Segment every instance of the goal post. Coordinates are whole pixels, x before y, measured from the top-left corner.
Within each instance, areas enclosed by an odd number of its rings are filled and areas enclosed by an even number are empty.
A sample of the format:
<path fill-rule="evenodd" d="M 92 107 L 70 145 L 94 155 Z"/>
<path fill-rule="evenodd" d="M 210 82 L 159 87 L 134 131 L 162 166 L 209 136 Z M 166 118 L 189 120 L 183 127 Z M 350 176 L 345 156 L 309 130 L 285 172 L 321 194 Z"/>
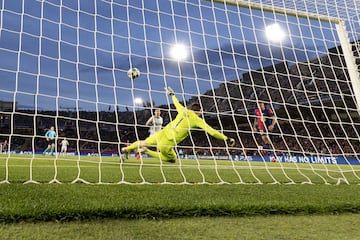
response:
<path fill-rule="evenodd" d="M 352 88 L 354 93 L 357 105 L 357 109 L 360 115 L 360 77 L 358 67 L 356 64 L 356 60 L 353 53 L 351 44 L 349 40 L 347 32 L 344 25 L 343 21 L 341 21 L 335 25 L 338 33 L 341 44 L 342 49 L 346 63 L 347 68 L 349 75 L 353 88 Z"/>
<path fill-rule="evenodd" d="M 284 15 L 304 18 L 315 20 L 318 20 L 338 24 L 341 20 L 337 18 L 329 16 L 307 12 L 278 7 L 274 5 L 270 5 L 266 3 L 260 3 L 252 2 L 248 0 L 209 0 L 207 1 L 216 2 L 222 4 L 228 4 L 233 5 L 238 7 L 242 7 L 250 9 L 257 10 L 265 12 L 269 12 L 277 14 L 282 14 Z"/>
<path fill-rule="evenodd" d="M 360 31 L 358 2 L 349 0 L 323 1 L 253 0 L 190 0 L 134 1 L 130 0 L 72 1 L 20 1 L 2 0 L 0 9 L 0 183 L 156 184 L 360 184 Z M 163 128 L 169 124 L 175 129 L 178 104 L 164 91 L 171 86 L 180 104 L 187 107 L 196 102 L 202 109 L 201 117 L 217 134 L 202 125 L 208 132 L 201 128 L 189 129 L 189 136 L 167 150 L 165 157 L 176 155 L 175 163 L 162 160 L 150 153 L 164 148 L 164 146 L 149 146 L 127 152 L 123 150 L 132 143 L 146 139 L 159 111 Z M 53 126 L 57 136 L 51 140 L 46 133 Z M 224 134 L 227 140 L 218 140 L 220 133 Z M 229 144 L 228 138 L 235 139 L 235 146 Z M 134 74 L 128 69 L 137 69 Z"/>

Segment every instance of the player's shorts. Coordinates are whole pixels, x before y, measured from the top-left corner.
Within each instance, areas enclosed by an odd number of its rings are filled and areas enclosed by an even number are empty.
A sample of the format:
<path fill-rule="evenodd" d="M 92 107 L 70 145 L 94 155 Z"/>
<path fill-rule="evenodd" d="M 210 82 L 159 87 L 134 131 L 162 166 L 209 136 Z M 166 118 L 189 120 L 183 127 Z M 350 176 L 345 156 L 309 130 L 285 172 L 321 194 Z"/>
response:
<path fill-rule="evenodd" d="M 258 129 L 258 133 L 262 136 L 268 136 L 272 134 L 272 132 L 266 129 L 262 129 L 256 128 Z"/>
<path fill-rule="evenodd" d="M 146 144 L 151 145 L 149 146 L 156 147 L 160 151 L 162 160 L 169 161 L 175 161 L 176 157 L 176 153 L 174 149 L 175 143 L 174 144 L 174 139 L 168 139 L 167 135 L 163 131 L 159 131 L 152 135 L 151 135 L 145 140 Z"/>
<path fill-rule="evenodd" d="M 63 147 L 61 147 L 61 151 L 64 152 L 68 151 L 67 150 L 67 146 Z"/>
<path fill-rule="evenodd" d="M 55 139 L 51 139 L 47 140 L 48 145 L 56 144 L 55 143 Z"/>

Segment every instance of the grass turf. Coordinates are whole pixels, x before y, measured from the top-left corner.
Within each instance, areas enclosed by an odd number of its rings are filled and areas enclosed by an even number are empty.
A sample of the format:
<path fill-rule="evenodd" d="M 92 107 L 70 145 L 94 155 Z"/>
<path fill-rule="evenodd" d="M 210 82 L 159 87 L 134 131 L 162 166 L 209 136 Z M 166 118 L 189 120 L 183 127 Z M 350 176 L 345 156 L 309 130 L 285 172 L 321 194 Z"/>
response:
<path fill-rule="evenodd" d="M 59 157 L 36 155 L 0 155 L 0 180 L 5 179 L 13 183 L 21 183 L 31 180 L 46 183 L 52 181 L 59 181 L 63 183 L 70 183 L 76 180 L 81 181 L 83 180 L 90 183 L 108 183 L 112 184 L 121 183 L 189 183 L 193 184 L 212 183 L 220 184 L 225 183 L 302 183 L 329 184 L 335 184 L 344 182 L 360 184 L 360 178 L 358 175 L 360 170 L 360 166 L 341 165 L 319 164 L 273 163 L 265 162 L 214 160 L 181 160 L 174 164 L 165 163 L 161 163 L 156 159 L 143 159 L 139 161 L 134 158 L 129 159 L 124 164 L 118 157 L 83 157 L 59 156 Z"/>
<path fill-rule="evenodd" d="M 352 239 L 358 239 L 360 231 L 358 227 L 360 223 L 359 215 L 349 214 L 336 215 L 289 216 L 279 215 L 268 217 L 260 216 L 235 218 L 237 217 L 208 217 L 152 220 L 145 219 L 139 220 L 112 220 L 58 223 L 50 222 L 9 224 L 5 225 L 0 225 L 1 239 L 18 239 L 39 240 L 82 239 L 94 240 L 101 239 L 192 239 L 249 239 L 265 240 L 282 239 L 286 240 L 290 239 L 294 240 L 313 239 L 323 240 Z"/>
<path fill-rule="evenodd" d="M 122 180 L 131 181 L 138 183 L 142 181 L 142 177 L 157 182 L 164 182 L 164 174 L 166 179 L 176 182 L 183 182 L 183 175 L 195 182 L 201 182 L 202 177 L 199 170 L 188 163 L 184 164 L 181 172 L 178 165 L 163 166 L 163 173 L 158 165 L 153 164 L 141 166 L 136 160 L 131 160 L 125 164 L 120 164 L 116 158 L 109 158 L 104 162 L 95 157 L 82 158 L 80 162 L 73 158 L 56 159 L 47 156 L 25 157 L 2 157 L 1 162 L 2 178 L 6 177 L 5 173 L 6 165 L 9 173 L 8 178 L 11 184 L 0 184 L 0 222 L 6 223 L 54 221 L 60 222 L 111 219 L 166 219 L 190 217 L 216 217 L 220 216 L 235 217 L 284 215 L 301 215 L 351 213 L 360 213 L 359 186 L 355 184 L 327 185 L 322 182 L 322 178 L 310 171 L 308 176 L 322 184 L 307 185 L 297 184 L 292 185 L 280 184 L 229 184 L 215 185 L 199 184 L 191 185 L 169 184 L 138 184 L 134 185 L 122 184 L 70 184 L 78 175 L 90 182 L 95 183 L 102 182 L 115 183 Z M 217 162 L 218 172 L 214 166 L 214 162 L 204 162 L 203 173 L 207 180 L 212 179 L 217 183 L 220 177 L 229 181 L 238 181 L 232 162 L 222 161 Z M 269 183 L 273 182 L 269 175 L 269 171 L 279 179 L 287 180 L 278 165 L 272 165 L 273 169 L 260 169 L 255 176 Z M 248 168 L 243 168 L 247 163 L 235 163 L 244 179 L 253 180 Z M 321 176 L 331 180 L 340 173 L 331 170 L 337 166 L 325 166 L 330 170 Z M 22 184 L 31 178 L 45 184 Z M 55 178 L 66 184 L 46 184 Z M 289 175 L 298 176 L 298 171 L 291 173 L 290 165 L 286 167 Z M 257 171 L 258 163 L 254 163 L 253 171 Z M 172 178 L 172 174 L 178 175 Z M 306 170 L 306 166 L 301 167 Z"/>
<path fill-rule="evenodd" d="M 163 185 L 134 185 L 94 186 L 79 184 L 48 185 L 50 184 L 34 185 L 11 184 L 0 186 L 0 222 L 9 223 L 24 221 L 69 221 L 111 219 L 159 219 L 206 216 L 232 216 L 285 215 L 356 213 L 360 213 L 359 186 L 355 185 L 342 185 L 338 186 L 318 185 L 227 185 L 216 186 L 198 185 L 191 186 Z"/>

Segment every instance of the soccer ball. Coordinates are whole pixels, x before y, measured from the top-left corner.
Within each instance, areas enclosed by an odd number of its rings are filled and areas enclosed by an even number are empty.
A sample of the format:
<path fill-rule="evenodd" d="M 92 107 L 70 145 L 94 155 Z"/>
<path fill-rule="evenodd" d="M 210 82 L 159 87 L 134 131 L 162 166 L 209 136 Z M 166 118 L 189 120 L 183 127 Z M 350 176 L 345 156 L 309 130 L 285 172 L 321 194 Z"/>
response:
<path fill-rule="evenodd" d="M 136 68 L 130 68 L 127 73 L 128 77 L 133 80 L 139 77 L 140 75 L 140 71 Z"/>

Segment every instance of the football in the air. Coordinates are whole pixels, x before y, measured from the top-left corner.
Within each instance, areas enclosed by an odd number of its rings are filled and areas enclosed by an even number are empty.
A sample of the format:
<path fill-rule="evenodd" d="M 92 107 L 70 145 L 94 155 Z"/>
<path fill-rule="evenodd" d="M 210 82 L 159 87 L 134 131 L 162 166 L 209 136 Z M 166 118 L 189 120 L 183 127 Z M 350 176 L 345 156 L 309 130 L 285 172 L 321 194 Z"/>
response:
<path fill-rule="evenodd" d="M 140 71 L 136 68 L 130 68 L 127 73 L 128 77 L 133 80 L 139 77 L 140 75 Z"/>

